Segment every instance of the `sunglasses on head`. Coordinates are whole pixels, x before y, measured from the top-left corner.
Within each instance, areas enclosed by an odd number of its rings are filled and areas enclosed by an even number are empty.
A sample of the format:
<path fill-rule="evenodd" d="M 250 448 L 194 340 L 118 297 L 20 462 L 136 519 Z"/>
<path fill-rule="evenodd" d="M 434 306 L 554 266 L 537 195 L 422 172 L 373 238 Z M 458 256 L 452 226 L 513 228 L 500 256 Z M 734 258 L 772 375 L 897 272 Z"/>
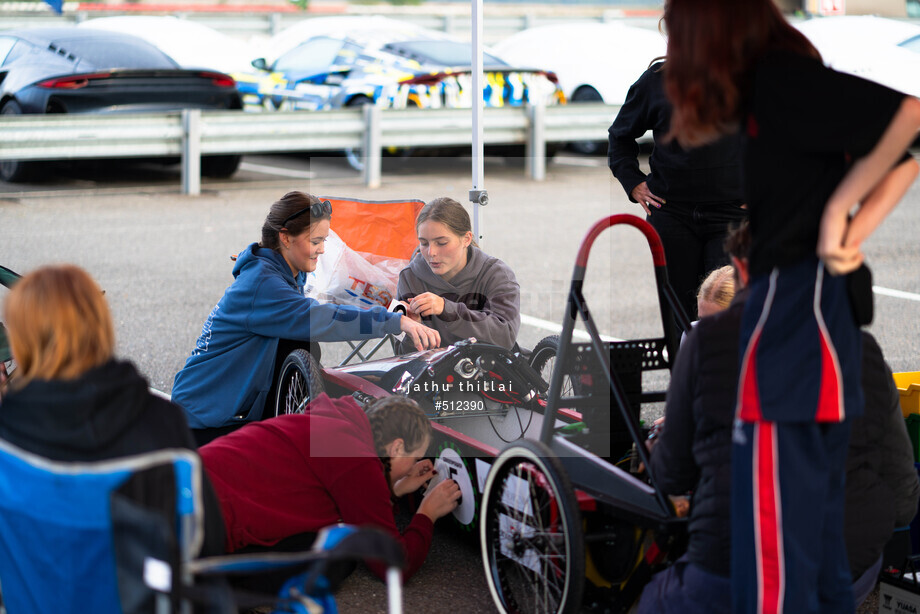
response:
<path fill-rule="evenodd" d="M 311 206 L 298 211 L 284 219 L 280 225 L 282 228 L 286 226 L 288 222 L 308 212 L 310 213 L 311 218 L 320 218 L 326 215 L 332 216 L 332 206 L 329 200 L 325 200 L 321 202 L 312 204 Z"/>

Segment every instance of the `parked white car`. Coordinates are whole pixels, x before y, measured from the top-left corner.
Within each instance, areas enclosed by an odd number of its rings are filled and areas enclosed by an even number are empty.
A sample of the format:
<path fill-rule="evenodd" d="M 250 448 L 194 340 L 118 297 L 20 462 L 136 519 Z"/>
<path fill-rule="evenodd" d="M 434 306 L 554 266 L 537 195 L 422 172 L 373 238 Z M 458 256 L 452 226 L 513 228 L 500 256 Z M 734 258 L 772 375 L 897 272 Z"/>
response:
<path fill-rule="evenodd" d="M 794 24 L 815 46 L 821 54 L 826 65 L 837 70 L 866 78 L 915 96 L 920 96 L 920 25 L 911 22 L 868 16 L 836 16 L 815 18 Z"/>
<path fill-rule="evenodd" d="M 622 104 L 630 87 L 656 58 L 664 56 L 666 52 L 666 38 L 656 30 L 625 25 L 617 22 L 605 23 L 586 23 L 542 25 L 520 31 L 491 47 L 498 56 L 515 65 L 535 65 L 554 72 L 569 103 L 588 102 L 601 102 L 609 104 Z M 586 154 L 597 154 L 605 152 L 607 134 L 598 134 L 598 140 L 572 143 L 571 148 Z"/>

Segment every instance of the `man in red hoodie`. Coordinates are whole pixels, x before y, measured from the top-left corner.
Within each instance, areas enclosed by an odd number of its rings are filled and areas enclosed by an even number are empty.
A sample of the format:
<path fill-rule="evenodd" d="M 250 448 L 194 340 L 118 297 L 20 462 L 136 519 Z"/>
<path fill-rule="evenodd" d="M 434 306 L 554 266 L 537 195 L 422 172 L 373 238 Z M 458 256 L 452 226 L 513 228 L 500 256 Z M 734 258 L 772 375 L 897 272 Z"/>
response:
<path fill-rule="evenodd" d="M 305 414 L 286 415 L 248 425 L 199 448 L 204 465 L 218 495 L 225 522 L 228 553 L 249 546 L 273 546 L 288 537 L 315 533 L 322 528 L 340 522 L 357 525 L 375 525 L 399 538 L 407 554 L 404 576 L 406 580 L 420 568 L 429 550 L 435 520 L 453 511 L 462 493 L 454 480 L 445 480 L 428 492 L 405 531 L 400 535 L 393 516 L 393 498 L 414 492 L 429 481 L 434 473 L 431 460 L 422 460 L 430 442 L 431 427 L 427 417 L 413 400 L 399 396 L 384 397 L 371 403 L 366 412 L 350 397 L 331 399 L 324 393 L 311 402 Z M 383 566 L 370 565 L 373 572 L 383 578 Z"/>

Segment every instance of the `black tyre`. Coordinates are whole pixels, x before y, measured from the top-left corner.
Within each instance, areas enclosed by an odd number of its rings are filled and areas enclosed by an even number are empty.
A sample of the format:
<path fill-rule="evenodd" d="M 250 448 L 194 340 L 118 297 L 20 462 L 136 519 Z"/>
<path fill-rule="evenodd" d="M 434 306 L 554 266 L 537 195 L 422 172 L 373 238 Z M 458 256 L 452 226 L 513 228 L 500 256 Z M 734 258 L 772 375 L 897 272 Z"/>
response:
<path fill-rule="evenodd" d="M 363 148 L 347 148 L 344 152 L 350 167 L 357 171 L 364 171 L 365 159 Z M 374 103 L 371 99 L 365 96 L 355 96 L 346 103 L 346 107 L 362 107 L 365 105 Z"/>
<path fill-rule="evenodd" d="M 22 182 L 33 178 L 36 173 L 38 166 L 36 162 L 13 160 L 0 160 L 0 180 L 8 182 Z M 22 109 L 17 102 L 10 100 L 5 103 L 0 111 L 0 115 L 23 115 Z"/>
<path fill-rule="evenodd" d="M 607 148 L 607 142 L 600 140 L 598 141 L 575 141 L 568 143 L 569 149 L 579 154 L 596 156 L 606 154 Z M 603 102 L 603 98 L 595 88 L 587 85 L 582 85 L 572 95 L 569 102 L 572 103 L 595 102 Z"/>
<path fill-rule="evenodd" d="M 530 358 L 530 364 L 546 383 L 550 384 L 552 373 L 555 367 L 561 338 L 557 335 L 552 335 L 541 339 L 532 351 Z M 569 375 L 563 375 L 561 397 L 570 397 L 581 394 L 582 385 Z"/>
<path fill-rule="evenodd" d="M 531 440 L 520 440 L 507 448 L 497 457 L 489 473 L 483 493 L 480 529 L 482 560 L 490 592 L 499 611 L 505 614 L 557 613 L 562 614 L 577 612 L 580 608 L 585 579 L 585 564 L 584 539 L 579 511 L 572 487 L 557 457 L 542 443 Z"/>
<path fill-rule="evenodd" d="M 301 413 L 308 402 L 324 391 L 324 386 L 321 374 L 321 367 L 309 351 L 302 349 L 295 349 L 285 359 L 280 370 L 275 391 L 275 399 L 274 416 L 287 414 Z"/>
<path fill-rule="evenodd" d="M 365 165 L 365 158 L 363 148 L 349 148 L 344 151 L 345 155 L 350 167 L 357 171 L 363 172 Z M 413 152 L 413 148 L 392 148 L 383 150 L 382 155 L 385 157 L 404 159 L 410 158 Z M 374 103 L 368 96 L 359 95 L 352 98 L 346 103 L 346 107 L 359 107 Z M 416 106 L 410 100 L 409 106 Z"/>
<path fill-rule="evenodd" d="M 214 156 L 201 157 L 201 175 L 214 178 L 227 178 L 232 176 L 238 169 L 241 162 L 242 156 L 238 155 L 218 155 Z"/>

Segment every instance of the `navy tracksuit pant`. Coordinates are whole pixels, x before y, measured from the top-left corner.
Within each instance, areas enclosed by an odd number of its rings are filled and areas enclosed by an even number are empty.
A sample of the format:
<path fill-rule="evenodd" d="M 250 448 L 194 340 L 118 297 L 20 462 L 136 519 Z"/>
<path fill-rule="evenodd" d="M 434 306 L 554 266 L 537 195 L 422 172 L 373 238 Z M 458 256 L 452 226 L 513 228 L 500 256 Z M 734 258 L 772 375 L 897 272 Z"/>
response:
<path fill-rule="evenodd" d="M 741 328 L 741 365 L 732 462 L 732 613 L 737 614 L 846 614 L 855 611 L 843 533 L 844 481 L 849 432 L 847 418 L 862 413 L 860 336 L 850 307 L 845 277 L 831 277 L 816 258 L 752 279 Z"/>

